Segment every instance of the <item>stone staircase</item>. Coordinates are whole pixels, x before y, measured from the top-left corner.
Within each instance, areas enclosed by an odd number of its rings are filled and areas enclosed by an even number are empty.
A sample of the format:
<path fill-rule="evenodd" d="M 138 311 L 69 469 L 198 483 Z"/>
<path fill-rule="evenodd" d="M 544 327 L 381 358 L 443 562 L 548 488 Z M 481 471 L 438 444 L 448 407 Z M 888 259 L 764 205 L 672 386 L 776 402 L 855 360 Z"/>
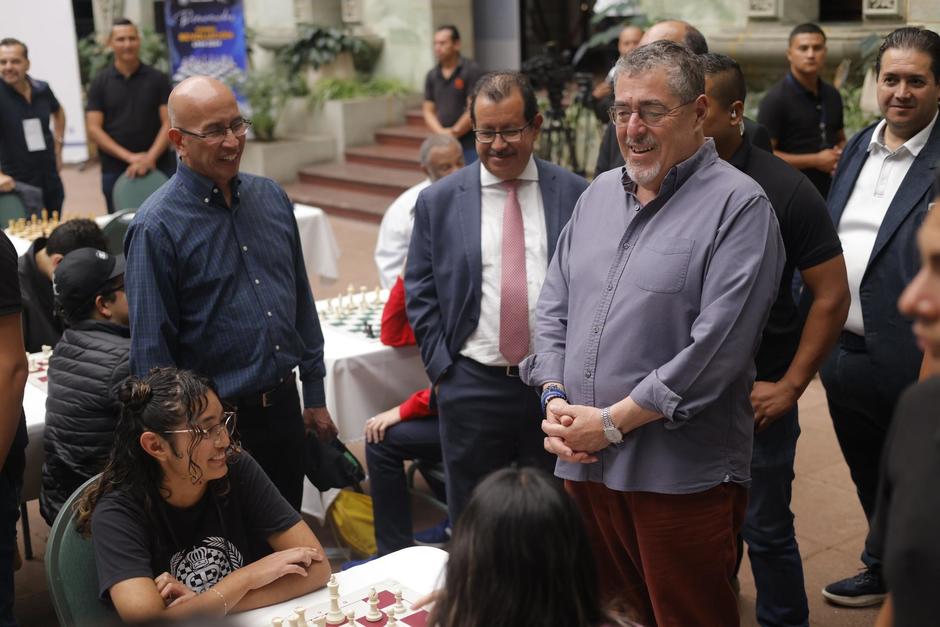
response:
<path fill-rule="evenodd" d="M 409 110 L 406 114 L 406 125 L 380 129 L 374 133 L 376 144 L 347 148 L 342 159 L 338 162 L 312 165 L 301 168 L 298 172 L 298 181 L 284 186 L 292 201 L 322 208 L 328 214 L 379 223 L 388 205 L 402 192 L 425 178 L 420 168 L 419 147 L 430 132 L 426 127 L 420 110 Z"/>

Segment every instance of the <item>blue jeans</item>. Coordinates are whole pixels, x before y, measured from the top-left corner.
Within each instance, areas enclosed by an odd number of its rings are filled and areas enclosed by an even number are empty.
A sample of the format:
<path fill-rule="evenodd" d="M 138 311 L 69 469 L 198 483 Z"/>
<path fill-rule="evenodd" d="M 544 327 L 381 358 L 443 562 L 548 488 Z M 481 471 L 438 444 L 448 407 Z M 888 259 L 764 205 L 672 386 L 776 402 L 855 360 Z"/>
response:
<path fill-rule="evenodd" d="M 0 627 L 17 627 L 17 622 L 13 613 L 14 601 L 14 570 L 13 565 L 16 548 L 16 524 L 19 514 L 19 497 L 22 484 L 22 474 L 17 478 L 7 469 L 0 473 Z"/>
<path fill-rule="evenodd" d="M 438 420 L 432 416 L 427 418 L 413 419 L 399 423 L 387 429 L 382 442 L 366 444 L 366 457 L 369 473 L 374 516 L 375 532 L 379 557 L 413 545 L 412 521 L 409 496 L 403 467 L 404 461 L 418 459 L 435 462 L 442 460 Z M 445 501 L 445 487 L 426 476 L 425 478 L 438 500 Z"/>
<path fill-rule="evenodd" d="M 798 411 L 795 407 L 762 432 L 755 434 L 751 473 L 752 477 L 748 506 L 742 533 L 748 547 L 748 552 L 757 592 L 756 610 L 758 623 L 763 627 L 792 627 L 808 625 L 808 608 L 802 564 L 793 524 L 794 517 L 790 509 L 795 451 L 799 434 Z"/>

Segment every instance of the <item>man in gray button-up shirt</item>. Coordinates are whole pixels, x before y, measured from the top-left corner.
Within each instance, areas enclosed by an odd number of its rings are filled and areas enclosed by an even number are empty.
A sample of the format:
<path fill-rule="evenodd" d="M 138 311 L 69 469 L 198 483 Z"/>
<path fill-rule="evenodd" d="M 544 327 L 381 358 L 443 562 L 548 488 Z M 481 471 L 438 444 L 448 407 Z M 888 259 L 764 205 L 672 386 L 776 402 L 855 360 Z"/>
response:
<path fill-rule="evenodd" d="M 743 519 L 754 426 L 749 396 L 755 374 L 754 357 L 784 265 L 783 246 L 772 207 L 758 184 L 718 157 L 712 140 L 705 140 L 701 127 L 707 110 L 701 61 L 683 46 L 671 42 L 657 42 L 637 49 L 618 63 L 612 118 L 626 159 L 625 172 L 611 171 L 600 175 L 581 197 L 570 223 L 561 234 L 539 301 L 535 351 L 523 364 L 523 379 L 542 388 L 548 401 L 545 448 L 560 457 L 556 469 L 584 513 L 596 548 L 605 596 L 631 603 L 644 623 L 662 625 L 738 625 L 737 602 L 730 583 L 735 564 L 735 538 Z"/>

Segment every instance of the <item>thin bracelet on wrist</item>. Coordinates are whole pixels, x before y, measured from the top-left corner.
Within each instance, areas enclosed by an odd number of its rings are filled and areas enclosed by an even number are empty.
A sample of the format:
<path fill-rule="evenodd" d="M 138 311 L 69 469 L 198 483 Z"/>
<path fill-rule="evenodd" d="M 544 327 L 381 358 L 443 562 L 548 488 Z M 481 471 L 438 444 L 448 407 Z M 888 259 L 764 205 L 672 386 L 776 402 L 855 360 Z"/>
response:
<path fill-rule="evenodd" d="M 224 595 L 214 587 L 208 589 L 212 591 L 223 601 L 223 616 L 227 616 L 228 608 L 226 599 Z"/>

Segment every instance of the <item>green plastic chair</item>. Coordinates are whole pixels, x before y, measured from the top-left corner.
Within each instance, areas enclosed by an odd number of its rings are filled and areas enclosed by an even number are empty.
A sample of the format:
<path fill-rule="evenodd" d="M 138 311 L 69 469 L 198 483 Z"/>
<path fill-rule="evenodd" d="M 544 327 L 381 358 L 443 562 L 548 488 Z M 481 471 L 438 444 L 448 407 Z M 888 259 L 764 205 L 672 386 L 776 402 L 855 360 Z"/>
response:
<path fill-rule="evenodd" d="M 9 220 L 15 220 L 28 217 L 28 212 L 19 195 L 14 192 L 8 192 L 4 193 L 0 193 L 0 229 L 7 227 Z"/>
<path fill-rule="evenodd" d="M 136 209 L 140 207 L 142 203 L 168 179 L 161 171 L 154 169 L 144 176 L 130 179 L 124 173 L 116 180 L 112 193 L 112 198 L 115 210 Z"/>
<path fill-rule="evenodd" d="M 102 231 L 108 246 L 108 251 L 113 255 L 123 254 L 123 243 L 126 232 L 132 220 L 136 213 L 136 209 L 125 209 L 116 213 L 112 219 L 103 227 Z"/>
<path fill-rule="evenodd" d="M 73 505 L 90 485 L 98 479 L 100 475 L 96 475 L 79 487 L 65 502 L 51 528 L 45 551 L 45 568 L 48 587 L 60 626 L 93 627 L 104 625 L 120 624 L 116 612 L 98 599 L 98 582 L 92 540 L 82 536 L 75 528 L 76 515 L 73 511 Z"/>

